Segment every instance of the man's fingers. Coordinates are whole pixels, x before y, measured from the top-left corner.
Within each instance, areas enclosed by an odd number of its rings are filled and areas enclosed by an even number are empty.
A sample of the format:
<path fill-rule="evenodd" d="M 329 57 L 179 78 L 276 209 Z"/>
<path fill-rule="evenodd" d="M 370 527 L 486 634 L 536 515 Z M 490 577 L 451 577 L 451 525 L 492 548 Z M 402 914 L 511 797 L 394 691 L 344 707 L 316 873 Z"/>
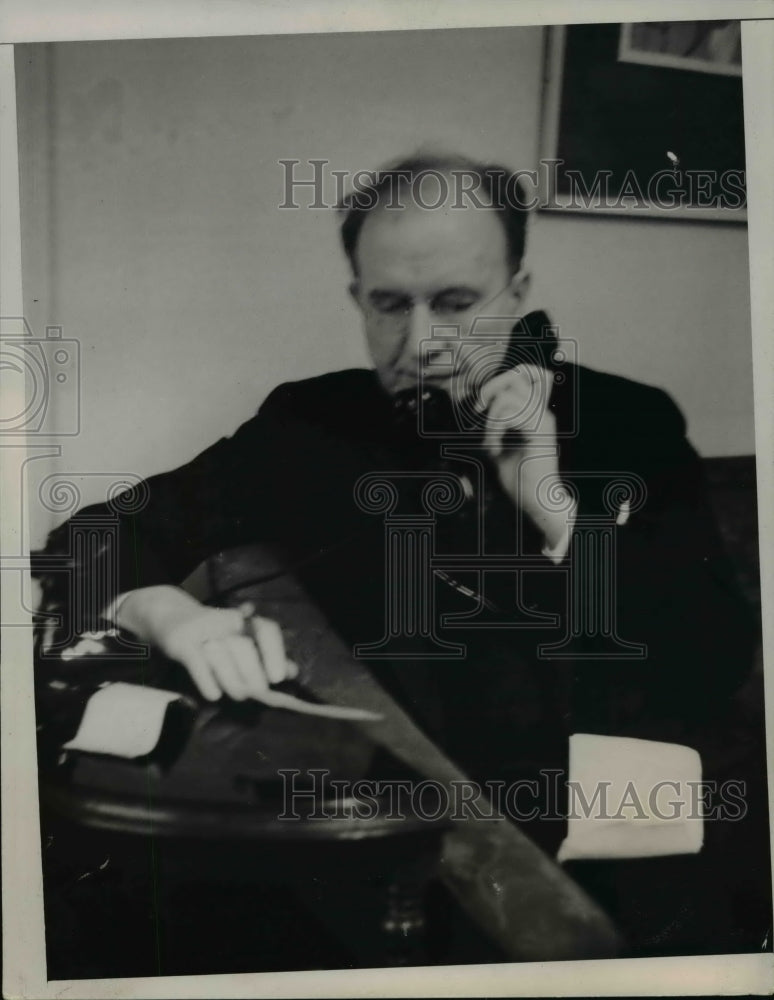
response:
<path fill-rule="evenodd" d="M 185 665 L 203 696 L 209 700 L 217 700 L 224 692 L 235 701 L 253 697 L 260 699 L 265 695 L 270 684 L 277 684 L 298 674 L 298 668 L 287 661 L 282 633 L 278 624 L 272 620 L 255 616 L 253 604 L 245 604 L 239 609 L 206 609 L 195 619 L 177 630 L 165 646 L 166 653 Z M 245 635 L 245 620 L 249 626 Z"/>
<path fill-rule="evenodd" d="M 480 394 L 483 408 L 486 413 L 486 424 L 484 434 L 484 444 L 491 457 L 496 458 L 502 454 L 505 436 L 510 431 L 521 431 L 528 432 L 541 424 L 547 408 L 553 382 L 553 373 L 532 364 L 521 364 L 515 368 L 496 376 L 483 386 Z M 511 441 L 511 448 L 522 447 L 517 441 Z"/>
<path fill-rule="evenodd" d="M 524 397 L 514 392 L 506 391 L 501 393 L 488 409 L 484 437 L 484 444 L 489 454 L 495 457 L 501 453 L 502 449 L 503 438 L 508 431 L 513 429 L 518 430 L 520 425 L 523 421 L 526 407 Z"/>
<path fill-rule="evenodd" d="M 518 369 L 530 382 L 543 384 L 550 387 L 553 381 L 553 372 L 552 370 L 533 363 L 519 364 Z"/>
<path fill-rule="evenodd" d="M 281 629 L 277 623 L 269 619 L 256 616 L 251 619 L 253 633 L 269 683 L 274 684 L 280 683 L 288 677 L 286 654 Z"/>
<path fill-rule="evenodd" d="M 479 392 L 480 405 L 482 410 L 487 410 L 502 392 L 515 392 L 521 394 L 526 401 L 534 399 L 536 393 L 544 393 L 544 406 L 547 402 L 553 380 L 553 373 L 534 364 L 523 363 L 493 377 L 482 386 Z"/>
<path fill-rule="evenodd" d="M 217 701 L 222 695 L 223 691 L 215 679 L 210 667 L 205 658 L 197 649 L 191 649 L 185 653 L 181 660 L 203 697 L 210 701 Z"/>
<path fill-rule="evenodd" d="M 261 698 L 268 689 L 267 677 L 257 649 L 252 639 L 246 636 L 230 636 L 225 642 L 250 697 Z"/>
<path fill-rule="evenodd" d="M 479 391 L 479 405 L 482 411 L 487 410 L 493 401 L 497 396 L 509 383 L 512 372 L 510 371 L 500 373 L 483 384 Z"/>
<path fill-rule="evenodd" d="M 226 642 L 219 639 L 205 641 L 201 647 L 202 654 L 210 668 L 216 680 L 224 691 L 234 700 L 244 700 L 249 694 L 248 686 L 242 677 L 241 672 Z"/>
<path fill-rule="evenodd" d="M 533 380 L 524 373 L 524 366 L 520 365 L 499 374 L 488 380 L 479 391 L 479 396 L 482 409 L 488 409 L 501 392 L 522 388 L 528 394 Z"/>
<path fill-rule="evenodd" d="M 500 455 L 502 448 L 502 438 L 504 434 L 504 428 L 497 423 L 488 418 L 485 426 L 483 443 L 486 451 L 492 458 L 496 458 Z"/>

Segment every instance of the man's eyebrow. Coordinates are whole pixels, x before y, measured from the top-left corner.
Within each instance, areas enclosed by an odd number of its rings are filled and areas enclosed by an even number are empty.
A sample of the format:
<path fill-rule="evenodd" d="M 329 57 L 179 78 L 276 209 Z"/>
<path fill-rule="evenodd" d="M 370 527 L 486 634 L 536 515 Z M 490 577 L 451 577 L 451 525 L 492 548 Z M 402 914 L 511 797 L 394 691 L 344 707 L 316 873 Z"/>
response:
<path fill-rule="evenodd" d="M 436 299 L 443 296 L 456 294 L 465 295 L 479 296 L 483 294 L 480 288 L 470 285 L 455 285 L 446 287 L 434 293 L 431 299 Z"/>
<path fill-rule="evenodd" d="M 412 297 L 409 293 L 400 290 L 387 288 L 374 288 L 368 292 L 369 299 L 374 300 L 385 297 L 404 299 L 411 299 Z"/>
<path fill-rule="evenodd" d="M 449 295 L 466 295 L 476 297 L 481 297 L 483 293 L 482 289 L 472 285 L 463 284 L 447 286 L 434 292 L 428 297 L 430 302 Z M 381 298 L 389 298 L 413 300 L 413 294 L 402 290 L 389 288 L 374 288 L 369 291 L 368 296 L 371 301 L 375 301 Z"/>

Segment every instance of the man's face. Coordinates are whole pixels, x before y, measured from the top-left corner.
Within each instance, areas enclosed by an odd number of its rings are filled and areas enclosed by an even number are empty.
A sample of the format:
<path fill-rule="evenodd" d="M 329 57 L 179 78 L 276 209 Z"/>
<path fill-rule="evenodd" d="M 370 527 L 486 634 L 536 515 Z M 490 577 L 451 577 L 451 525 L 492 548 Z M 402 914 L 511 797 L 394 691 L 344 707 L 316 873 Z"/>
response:
<path fill-rule="evenodd" d="M 360 232 L 356 251 L 359 274 L 350 289 L 363 314 L 366 339 L 379 379 L 390 394 L 414 387 L 418 381 L 439 386 L 458 399 L 470 391 L 473 370 L 494 372 L 504 357 L 513 323 L 520 312 L 527 279 L 523 272 L 514 274 L 508 258 L 505 229 L 494 210 L 474 207 L 425 209 L 405 203 L 402 209 L 378 207 L 367 216 Z M 485 316 L 486 344 L 476 335 Z M 471 338 L 471 327 L 478 317 L 479 322 Z M 482 349 L 487 355 L 482 364 Z"/>

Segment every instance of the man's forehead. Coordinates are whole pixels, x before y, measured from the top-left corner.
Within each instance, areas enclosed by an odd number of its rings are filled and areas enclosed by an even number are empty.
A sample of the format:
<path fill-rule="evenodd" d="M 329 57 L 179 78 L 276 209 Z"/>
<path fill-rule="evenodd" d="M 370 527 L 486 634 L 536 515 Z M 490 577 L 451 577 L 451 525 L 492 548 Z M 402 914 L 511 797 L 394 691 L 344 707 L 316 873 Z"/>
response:
<path fill-rule="evenodd" d="M 378 206 L 369 213 L 360 232 L 357 248 L 357 260 L 364 278 L 370 273 L 412 274 L 420 270 L 428 276 L 436 271 L 441 276 L 447 272 L 482 276 L 492 270 L 500 271 L 507 259 L 507 241 L 504 228 L 495 211 L 488 207 L 465 206 L 460 208 L 448 203 L 438 208 L 424 209 L 416 205 L 405 205 L 401 208 Z"/>

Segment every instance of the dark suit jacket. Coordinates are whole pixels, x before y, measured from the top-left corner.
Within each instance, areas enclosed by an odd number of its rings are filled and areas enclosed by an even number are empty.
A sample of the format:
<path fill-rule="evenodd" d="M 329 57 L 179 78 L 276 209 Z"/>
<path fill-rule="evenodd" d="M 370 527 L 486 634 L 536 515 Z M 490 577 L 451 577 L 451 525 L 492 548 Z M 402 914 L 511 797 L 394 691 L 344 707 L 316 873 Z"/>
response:
<path fill-rule="evenodd" d="M 461 764 L 477 775 L 514 777 L 554 763 L 563 767 L 568 732 L 584 731 L 701 743 L 700 733 L 720 715 L 748 669 L 755 640 L 753 621 L 738 592 L 707 503 L 700 459 L 685 437 L 685 421 L 664 391 L 584 367 L 568 365 L 550 400 L 557 416 L 561 474 L 578 488 L 579 524 L 614 538 L 615 600 L 619 636 L 648 646 L 644 659 L 606 658 L 610 639 L 600 635 L 574 638 L 574 660 L 537 657 L 536 646 L 562 637 L 556 628 L 440 628 L 446 639 L 466 644 L 466 657 L 456 661 L 373 662 L 374 671 Z M 262 541 L 282 546 L 289 564 L 347 642 L 374 642 L 385 632 L 384 520 L 362 510 L 354 498 L 353 486 L 364 473 L 406 468 L 405 441 L 396 439 L 393 406 L 371 370 L 347 370 L 277 387 L 248 422 L 175 471 L 155 476 L 116 503 L 88 507 L 51 534 L 46 551 L 70 556 L 70 572 L 43 576 L 48 607 L 72 607 L 75 592 L 86 614 L 80 628 L 96 625 L 107 596 L 85 582 L 105 578 L 106 566 L 116 555 L 110 540 L 90 549 L 73 541 L 81 525 L 108 523 L 117 542 L 117 592 L 164 582 L 180 583 L 201 561 L 223 549 Z M 524 601 L 535 611 L 555 612 L 566 622 L 568 576 L 545 559 L 545 571 L 523 576 Z M 539 539 L 515 532 L 516 512 L 494 487 L 487 516 L 488 551 L 511 552 L 515 537 L 525 552 L 540 553 Z M 645 485 L 644 504 L 618 527 L 605 507 L 605 487 L 623 473 L 635 474 Z M 439 547 L 448 552 L 470 551 L 471 535 L 461 519 L 439 517 Z M 485 585 L 500 610 L 513 608 L 516 576 L 507 573 L 492 575 Z M 438 613 L 471 611 L 475 604 L 441 580 L 436 582 Z M 569 596 L 582 607 L 592 599 L 586 587 Z M 460 582 L 481 588 L 481 577 L 462 572 Z M 576 557 L 580 528 L 574 536 L 565 567 Z"/>
<path fill-rule="evenodd" d="M 467 646 L 464 659 L 371 662 L 375 674 L 467 773 L 478 779 L 533 780 L 542 768 L 565 772 L 569 733 L 586 732 L 660 739 L 693 745 L 702 755 L 705 778 L 739 777 L 733 724 L 725 725 L 734 692 L 749 670 L 757 628 L 738 591 L 708 505 L 700 458 L 685 437 L 685 421 L 670 397 L 658 389 L 570 364 L 550 399 L 558 422 L 560 471 L 579 496 L 578 521 L 569 552 L 559 570 L 549 561 L 521 578 L 521 605 L 533 612 L 558 612 L 560 628 L 438 628 L 439 637 Z M 385 527 L 382 517 L 363 511 L 354 498 L 354 484 L 366 473 L 434 467 L 428 448 L 415 453 L 396 432 L 393 406 L 371 371 L 352 369 L 278 387 L 238 431 L 173 472 L 152 477 L 117 502 L 92 505 L 52 532 L 38 573 L 42 578 L 45 608 L 62 610 L 76 630 L 97 626 L 109 597 L 132 588 L 181 581 L 202 561 L 224 549 L 260 542 L 280 546 L 288 565 L 348 643 L 379 641 L 385 629 Z M 640 954 L 758 948 L 769 904 L 754 904 L 767 880 L 765 858 L 765 791 L 754 802 L 755 824 L 707 824 L 708 852 L 657 875 L 650 862 L 619 864 L 609 887 L 605 868 L 587 864 L 573 874 L 619 918 Z M 601 633 L 573 636 L 574 659 L 540 658 L 537 646 L 560 639 L 570 600 L 581 613 L 595 601 L 589 581 L 567 588 L 567 570 L 578 565 L 579 546 L 611 537 L 617 635 L 648 646 L 644 659 L 608 658 L 610 639 Z M 487 492 L 485 546 L 490 553 L 530 553 L 540 565 L 540 540 L 493 486 Z M 479 575 L 457 569 L 450 574 L 472 590 L 484 590 L 501 618 L 515 610 L 516 573 Z M 437 518 L 436 551 L 474 554 L 478 541 L 465 512 Z M 629 473 L 644 483 L 644 501 L 624 524 L 615 525 L 605 487 Z M 476 611 L 476 601 L 437 579 L 437 615 Z M 704 917 L 725 912 L 754 914 L 738 946 L 729 927 L 707 930 Z M 524 829 L 550 853 L 558 847 L 566 824 L 535 821 Z M 540 786 L 540 792 L 559 787 L 558 800 L 536 804 L 563 814 L 561 781 Z M 734 899 L 718 902 L 716 889 L 747 885 Z M 67 571 L 51 572 L 50 559 L 60 556 Z"/>

